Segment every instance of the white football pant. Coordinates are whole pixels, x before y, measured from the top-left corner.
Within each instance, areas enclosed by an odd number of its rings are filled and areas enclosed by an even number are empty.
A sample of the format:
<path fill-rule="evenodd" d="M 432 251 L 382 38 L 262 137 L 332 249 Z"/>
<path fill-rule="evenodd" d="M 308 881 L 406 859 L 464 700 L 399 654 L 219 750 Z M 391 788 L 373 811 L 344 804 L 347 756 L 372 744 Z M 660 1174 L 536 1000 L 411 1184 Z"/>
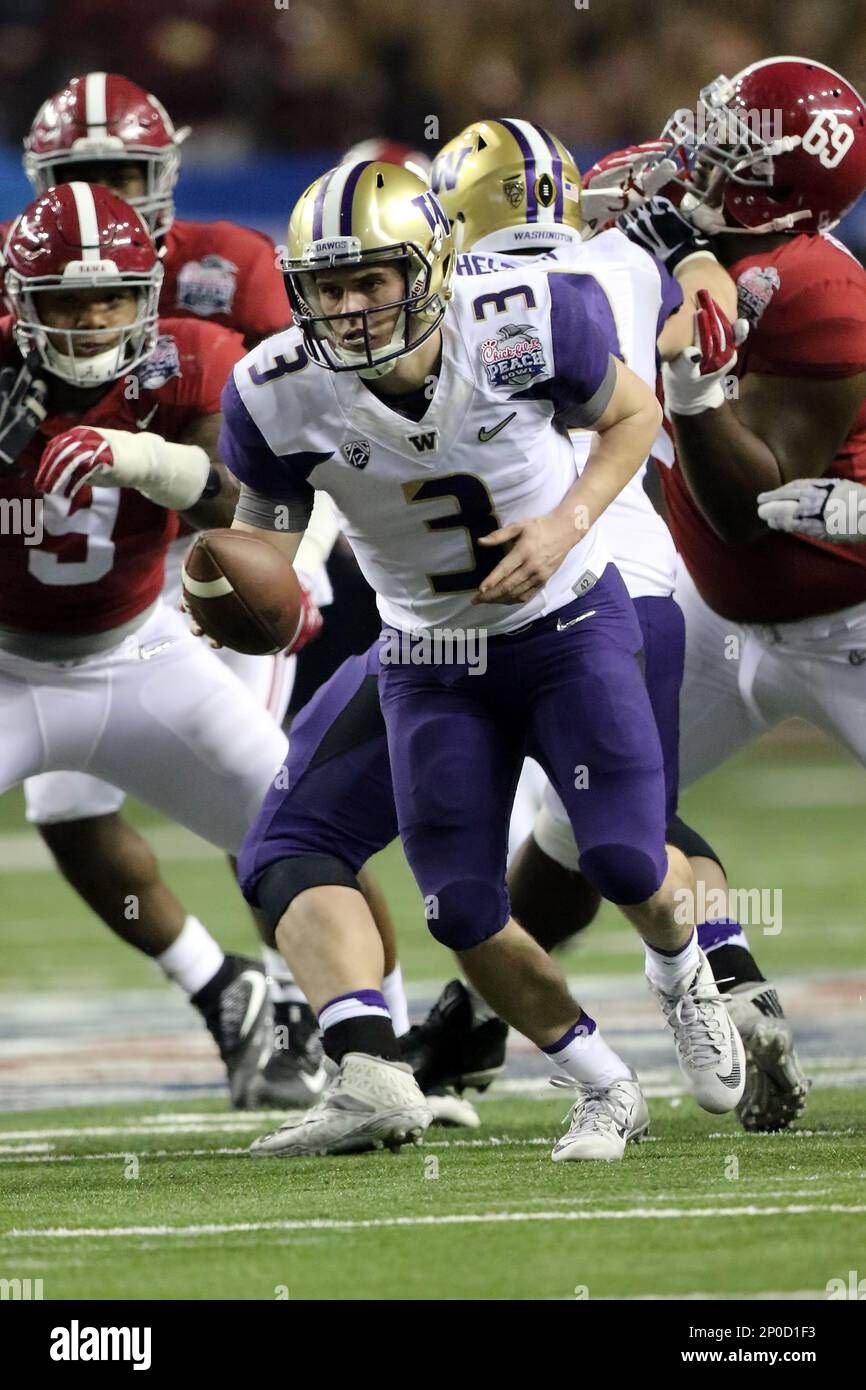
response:
<path fill-rule="evenodd" d="M 703 600 L 681 561 L 675 595 L 686 620 L 685 674 L 680 697 L 680 785 L 686 786 L 727 760 L 741 747 L 789 717 L 798 716 L 838 739 L 862 762 L 866 764 L 866 602 L 819 617 L 773 625 L 743 624 L 718 616 Z"/>
<path fill-rule="evenodd" d="M 114 811 L 124 795 L 114 791 L 115 784 L 234 855 L 284 759 L 289 742 L 274 719 L 204 641 L 192 636 L 182 615 L 160 603 L 142 627 L 109 651 L 79 660 L 58 663 L 33 661 L 0 651 L 0 793 L 30 778 L 28 818 L 43 821 L 72 819 Z"/>
<path fill-rule="evenodd" d="M 111 814 L 119 810 L 125 798 L 125 792 L 87 773 L 69 772 L 51 772 L 28 778 L 24 786 L 27 821 L 38 824 L 57 823 Z M 226 648 L 209 649 L 224 666 L 234 673 L 253 695 L 259 708 L 265 709 L 280 726 L 288 709 L 296 673 L 296 658 L 282 656 L 250 656 Z M 166 556 L 165 579 L 162 595 L 164 603 L 172 610 L 178 609 L 181 595 L 181 565 L 194 537 L 185 535 L 173 543 Z M 326 588 L 316 599 L 320 604 L 330 602 L 331 596 L 326 571 L 320 570 Z"/>

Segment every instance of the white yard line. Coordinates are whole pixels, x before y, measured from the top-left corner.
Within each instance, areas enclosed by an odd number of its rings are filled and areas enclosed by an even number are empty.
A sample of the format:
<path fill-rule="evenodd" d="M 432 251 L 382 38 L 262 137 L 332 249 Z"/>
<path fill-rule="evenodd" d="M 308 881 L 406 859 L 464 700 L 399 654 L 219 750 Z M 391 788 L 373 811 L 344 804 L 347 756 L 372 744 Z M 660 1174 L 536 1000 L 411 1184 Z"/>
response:
<path fill-rule="evenodd" d="M 222 851 L 185 828 L 170 823 L 140 827 L 140 833 L 163 862 L 193 861 L 223 858 Z M 0 873 L 39 872 L 57 873 L 56 864 L 35 830 L 0 834 Z"/>
<path fill-rule="evenodd" d="M 347 1231 L 375 1229 L 411 1229 L 443 1226 L 569 1222 L 649 1220 L 655 1221 L 708 1219 L 722 1217 L 754 1217 L 866 1213 L 866 1205 L 808 1203 L 766 1206 L 680 1208 L 639 1208 L 584 1211 L 454 1213 L 449 1215 L 389 1217 L 357 1220 L 313 1219 L 175 1226 L 149 1226 L 13 1229 L 4 1234 L 9 1239 L 50 1239 L 55 1240 L 176 1237 L 182 1238 L 216 1236 L 272 1231 Z"/>

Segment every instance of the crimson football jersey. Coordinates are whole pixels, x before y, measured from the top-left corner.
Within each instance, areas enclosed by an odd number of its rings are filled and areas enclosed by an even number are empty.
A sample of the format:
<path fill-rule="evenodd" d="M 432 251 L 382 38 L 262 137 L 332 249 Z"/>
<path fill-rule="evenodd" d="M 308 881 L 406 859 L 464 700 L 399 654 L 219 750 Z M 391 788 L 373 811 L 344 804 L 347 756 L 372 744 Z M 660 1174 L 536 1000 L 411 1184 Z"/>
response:
<path fill-rule="evenodd" d="M 772 251 L 752 251 L 728 268 L 737 285 L 739 313 L 750 322 L 750 332 L 739 358 L 738 372 L 813 379 L 843 378 L 866 371 L 866 271 L 842 245 L 826 234 L 792 237 Z M 739 622 L 764 623 L 790 622 L 842 609 L 866 600 L 866 546 L 844 546 L 767 530 L 766 535 L 747 544 L 731 545 L 720 539 L 702 516 L 676 463 L 672 469 L 661 468 L 668 517 L 675 543 L 702 597 L 717 614 Z M 826 474 L 866 483 L 866 400 Z"/>
<path fill-rule="evenodd" d="M 74 499 L 38 493 L 32 485 L 46 441 L 79 424 L 131 431 L 146 429 L 174 442 L 194 420 L 220 411 L 220 396 L 225 382 L 244 351 L 240 336 L 216 325 L 162 318 L 155 352 L 130 373 L 113 383 L 98 402 L 81 414 L 67 415 L 50 413 L 10 473 L 0 474 L 0 499 L 9 499 L 4 514 L 12 516 L 18 502 L 24 522 L 38 516 L 33 504 L 41 503 L 42 536 L 38 544 L 28 544 L 28 534 L 5 534 L 0 545 L 0 626 L 27 632 L 84 635 L 97 634 L 129 622 L 158 598 L 163 582 L 165 550 L 178 533 L 178 514 L 158 506 L 131 489 L 84 487 Z M 12 336 L 12 319 L 0 318 L 0 367 L 22 363 Z"/>
<path fill-rule="evenodd" d="M 173 317 L 198 317 L 231 328 L 242 335 L 248 346 L 288 326 L 291 315 L 281 273 L 276 267 L 276 251 L 268 236 L 225 220 L 203 223 L 175 219 L 166 237 L 164 259 L 165 276 L 160 298 L 160 313 Z"/>

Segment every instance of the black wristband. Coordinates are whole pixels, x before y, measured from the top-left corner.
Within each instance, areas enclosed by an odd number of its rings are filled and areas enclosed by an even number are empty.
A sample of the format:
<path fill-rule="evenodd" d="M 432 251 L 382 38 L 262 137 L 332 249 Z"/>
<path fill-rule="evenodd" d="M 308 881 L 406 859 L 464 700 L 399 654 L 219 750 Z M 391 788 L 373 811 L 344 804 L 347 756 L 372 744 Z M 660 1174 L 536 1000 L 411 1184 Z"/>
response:
<path fill-rule="evenodd" d="M 200 496 L 199 500 L 209 500 L 219 495 L 222 489 L 222 482 L 220 473 L 215 467 L 211 466 L 209 472 L 207 480 Z"/>

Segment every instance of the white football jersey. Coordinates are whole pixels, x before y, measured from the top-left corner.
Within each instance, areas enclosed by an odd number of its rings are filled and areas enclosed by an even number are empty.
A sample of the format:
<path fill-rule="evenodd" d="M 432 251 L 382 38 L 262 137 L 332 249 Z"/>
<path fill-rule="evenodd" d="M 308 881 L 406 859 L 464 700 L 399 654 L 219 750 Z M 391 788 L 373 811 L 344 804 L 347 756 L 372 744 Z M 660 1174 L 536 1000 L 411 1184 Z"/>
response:
<path fill-rule="evenodd" d="M 615 228 L 584 242 L 576 236 L 570 244 L 531 258 L 468 252 L 458 258 L 457 275 L 479 275 L 530 264 L 537 269 L 544 265 L 555 275 L 557 266 L 568 272 L 592 275 L 606 295 L 615 325 L 619 352 L 626 364 L 654 390 L 657 376 L 656 339 L 666 315 L 678 307 L 682 297 L 675 284 L 652 257 Z M 600 518 L 597 527 L 622 574 L 632 598 L 649 595 L 668 597 L 676 583 L 676 551 L 669 529 L 653 507 L 644 489 L 646 463 Z M 588 455 L 592 437 L 584 431 L 571 432 L 578 470 L 582 470 Z M 660 428 L 660 438 L 653 451 L 665 461 L 671 448 L 667 434 Z"/>
<path fill-rule="evenodd" d="M 403 630 L 483 627 L 494 633 L 510 631 L 566 604 L 589 589 L 610 558 L 595 528 L 576 544 L 544 588 L 524 605 L 472 605 L 479 583 L 502 556 L 478 544 L 479 538 L 510 522 L 537 517 L 554 510 L 575 482 L 574 456 L 567 429 L 574 423 L 591 424 L 605 409 L 616 378 L 609 331 L 598 288 L 583 277 L 553 276 L 526 265 L 477 280 L 458 280 L 442 324 L 442 360 L 438 378 L 431 378 L 432 398 L 420 422 L 402 416 L 374 394 L 355 372 L 334 373 L 308 361 L 300 329 L 292 328 L 258 345 L 237 365 L 224 393 L 223 460 L 245 485 L 273 501 L 308 502 L 310 488 L 328 491 L 345 519 L 345 533 L 377 598 L 383 622 Z"/>

